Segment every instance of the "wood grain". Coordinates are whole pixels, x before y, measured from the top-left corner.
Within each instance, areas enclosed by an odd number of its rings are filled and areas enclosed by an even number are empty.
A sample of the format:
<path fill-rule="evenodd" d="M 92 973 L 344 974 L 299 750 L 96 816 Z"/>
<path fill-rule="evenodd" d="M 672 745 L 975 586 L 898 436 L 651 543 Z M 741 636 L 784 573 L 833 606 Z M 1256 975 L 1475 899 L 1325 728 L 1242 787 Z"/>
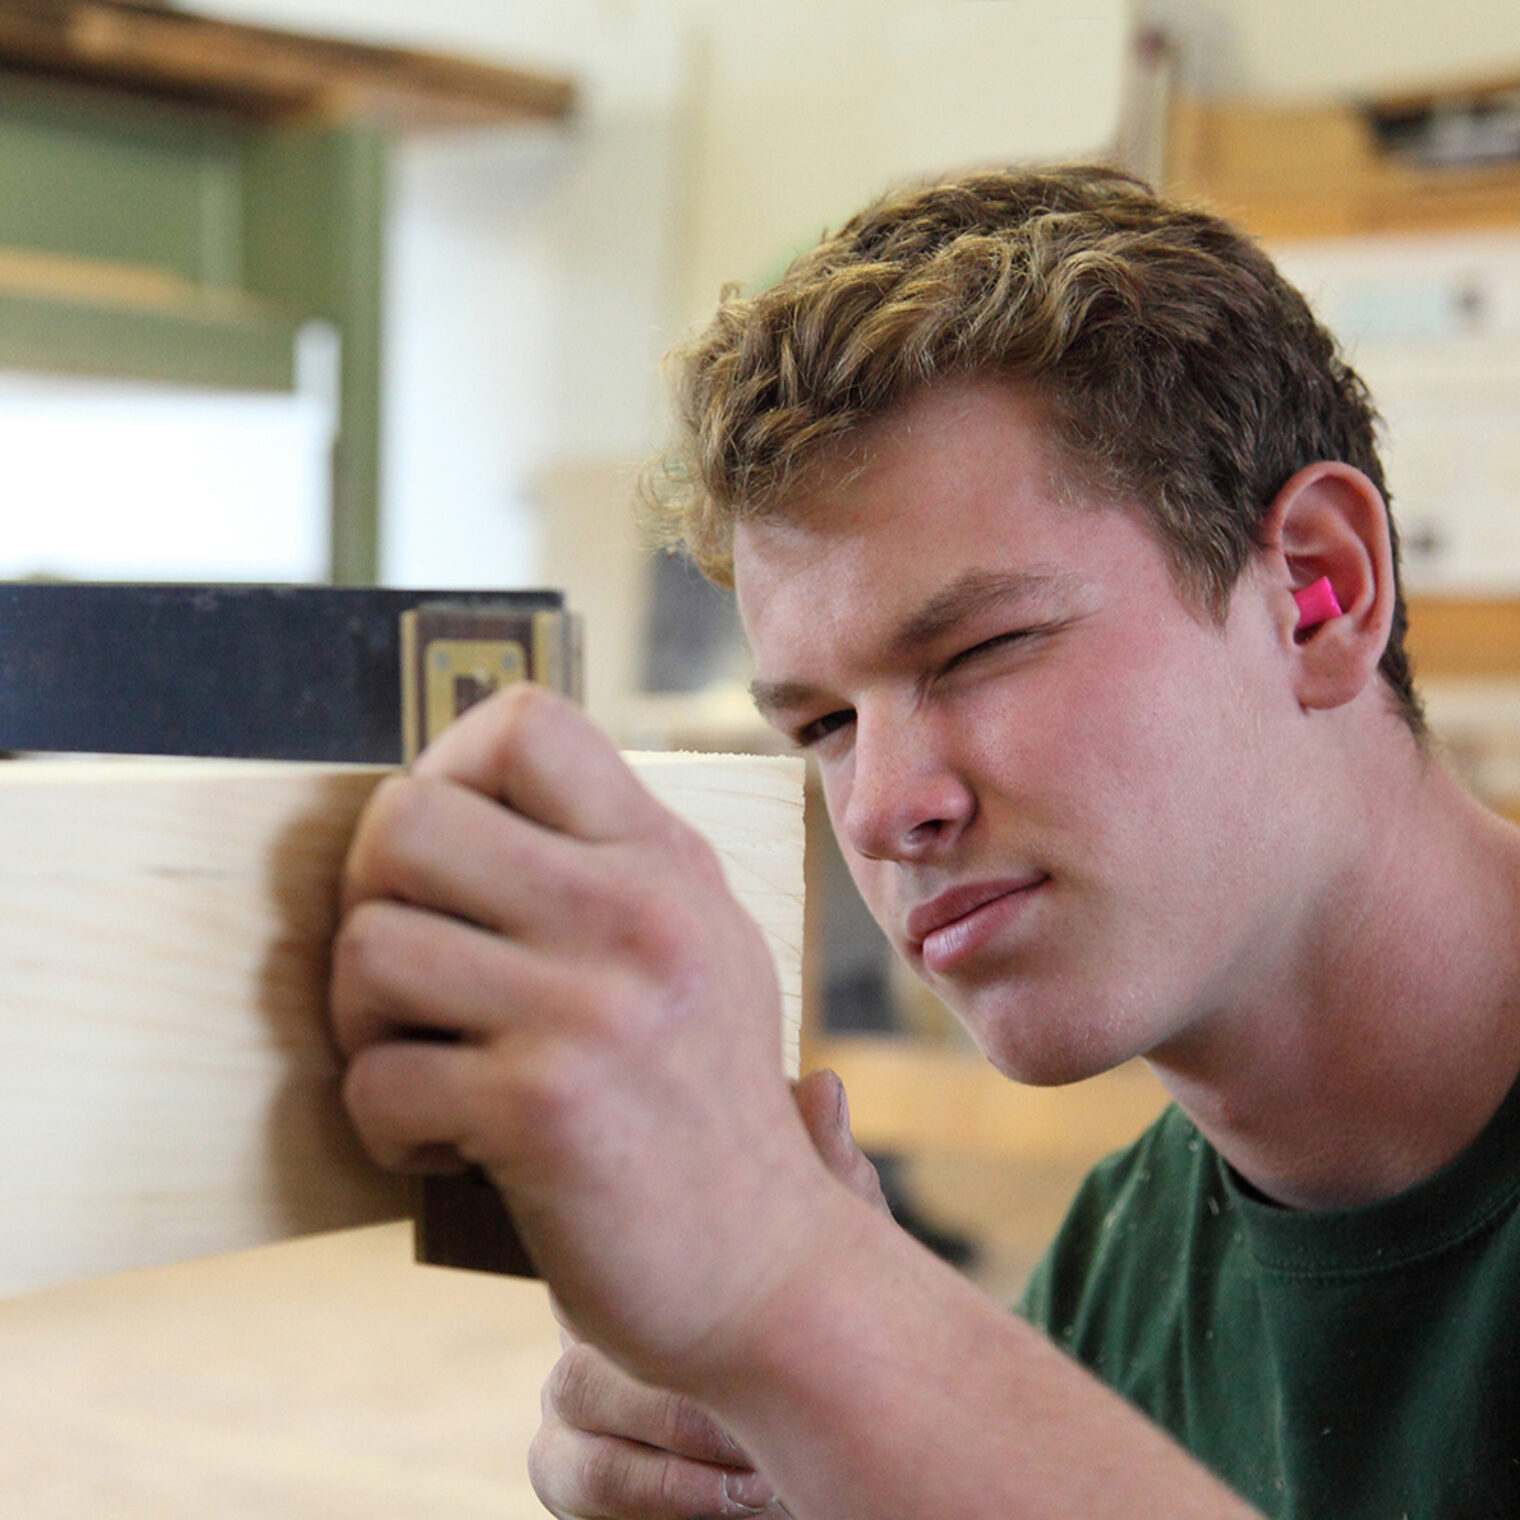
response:
<path fill-rule="evenodd" d="M 0 1293 L 246 1248 L 264 1242 L 397 1217 L 408 1203 L 401 1185 L 370 1167 L 354 1141 L 338 1104 L 338 1067 L 325 1035 L 324 1004 L 335 885 L 351 827 L 382 769 L 235 762 L 25 761 L 0 766 L 0 1198 Z M 714 840 L 735 891 L 761 922 L 776 955 L 793 1032 L 800 1008 L 802 767 L 784 758 L 632 756 L 645 784 Z"/>

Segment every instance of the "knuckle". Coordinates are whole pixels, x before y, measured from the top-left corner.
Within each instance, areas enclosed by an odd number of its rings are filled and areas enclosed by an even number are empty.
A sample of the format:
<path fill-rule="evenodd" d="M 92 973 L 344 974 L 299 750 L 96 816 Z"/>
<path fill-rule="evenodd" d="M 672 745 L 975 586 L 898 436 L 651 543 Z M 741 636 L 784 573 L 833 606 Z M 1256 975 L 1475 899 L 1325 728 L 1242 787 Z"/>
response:
<path fill-rule="evenodd" d="M 563 1469 L 562 1453 L 563 1449 L 556 1430 L 546 1421 L 536 1432 L 528 1448 L 526 1465 L 530 1483 L 538 1497 L 552 1513 L 560 1513 L 554 1506 L 569 1497 Z"/>
<path fill-rule="evenodd" d="M 391 1170 L 403 1154 L 403 1147 L 393 1134 L 390 1116 L 392 1089 L 384 1063 L 368 1055 L 359 1058 L 350 1065 L 342 1079 L 341 1098 L 362 1146 L 379 1166 Z"/>
<path fill-rule="evenodd" d="M 721 859 L 709 839 L 695 827 L 674 813 L 666 810 L 663 815 L 662 844 L 682 878 L 695 883 L 707 890 L 726 890 L 726 877 Z"/>
<path fill-rule="evenodd" d="M 351 849 L 345 877 L 350 892 L 366 897 L 407 896 L 416 879 L 418 862 L 426 856 L 441 799 L 441 783 L 418 776 L 398 776 L 387 777 L 371 796 Z"/>
<path fill-rule="evenodd" d="M 581 1455 L 578 1487 L 592 1504 L 610 1509 L 613 1514 L 628 1508 L 637 1479 L 633 1453 L 620 1443 L 610 1440 L 600 1440 L 587 1444 Z"/>
<path fill-rule="evenodd" d="M 658 969 L 678 966 L 689 953 L 700 917 L 689 904 L 670 894 L 650 890 L 646 889 L 630 899 L 626 908 L 624 931 L 629 947 L 636 950 L 640 958 Z"/>
<path fill-rule="evenodd" d="M 555 722 L 559 709 L 559 699 L 548 689 L 532 683 L 520 682 L 498 692 L 481 705 L 479 721 L 491 723 L 490 758 L 497 774 L 510 774 L 534 748 L 547 728 Z"/>
<path fill-rule="evenodd" d="M 370 985 L 381 977 L 387 959 L 389 915 L 385 903 L 366 901 L 351 909 L 343 920 L 333 940 L 332 963 L 335 986 L 345 990 L 355 990 Z"/>
<path fill-rule="evenodd" d="M 606 1092 L 601 1083 L 596 1050 L 581 1039 L 572 1043 L 558 1040 L 533 1053 L 525 1053 L 515 1062 L 498 1104 L 490 1105 L 497 1113 L 493 1143 L 481 1146 L 471 1158 L 484 1164 L 500 1158 L 492 1154 L 510 1140 L 509 1150 L 526 1164 L 532 1157 L 558 1154 L 575 1148 L 589 1115 Z M 590 1381 L 590 1369 L 574 1368 L 564 1375 L 580 1374 Z M 569 1392 L 577 1396 L 588 1390 L 572 1382 Z M 508 1112 L 511 1116 L 510 1128 L 501 1116 Z"/>
<path fill-rule="evenodd" d="M 597 1429 L 595 1413 L 598 1404 L 597 1389 L 606 1381 L 600 1376 L 601 1366 L 598 1354 L 583 1345 L 574 1345 L 566 1350 L 557 1361 L 546 1382 L 544 1392 L 544 1405 L 566 1424 L 581 1430 Z"/>
<path fill-rule="evenodd" d="M 409 896 L 417 880 L 418 865 L 427 855 L 437 832 L 437 823 L 447 783 L 423 777 L 410 777 L 399 780 L 386 794 L 372 844 L 376 872 L 390 892 L 404 897 Z"/>
<path fill-rule="evenodd" d="M 711 1461 L 737 1463 L 745 1460 L 743 1453 L 706 1411 L 691 1400 L 677 1393 L 670 1392 L 662 1394 L 659 1413 L 659 1428 L 663 1431 L 666 1444 L 672 1449 Z"/>
<path fill-rule="evenodd" d="M 348 1066 L 342 1077 L 341 1096 L 345 1107 L 366 1141 L 382 1142 L 382 1135 L 395 1103 L 395 1085 L 392 1074 L 393 1064 L 385 1047 L 376 1047 L 358 1055 Z"/>
<path fill-rule="evenodd" d="M 890 1207 L 884 1191 L 878 1169 L 865 1154 L 857 1149 L 851 1169 L 852 1173 L 848 1185 L 861 1199 L 883 1212 L 890 1214 Z"/>

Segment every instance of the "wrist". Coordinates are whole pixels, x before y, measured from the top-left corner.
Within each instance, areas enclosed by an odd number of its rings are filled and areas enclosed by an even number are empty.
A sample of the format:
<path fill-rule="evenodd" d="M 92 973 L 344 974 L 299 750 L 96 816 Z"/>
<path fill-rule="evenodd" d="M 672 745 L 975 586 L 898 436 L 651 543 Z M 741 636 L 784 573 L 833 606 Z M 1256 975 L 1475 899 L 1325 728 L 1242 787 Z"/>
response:
<path fill-rule="evenodd" d="M 849 1319 L 869 1280 L 892 1282 L 899 1274 L 882 1268 L 903 1247 L 915 1255 L 919 1250 L 882 1209 L 861 1199 L 827 1172 L 819 1168 L 808 1196 L 793 1196 L 797 1207 L 785 1224 L 765 1237 L 772 1267 L 739 1308 L 724 1319 L 665 1381 L 712 1409 L 754 1399 L 766 1379 L 783 1382 L 800 1373 L 806 1379 L 810 1357 L 795 1358 L 795 1347 L 820 1346 L 815 1327 Z"/>

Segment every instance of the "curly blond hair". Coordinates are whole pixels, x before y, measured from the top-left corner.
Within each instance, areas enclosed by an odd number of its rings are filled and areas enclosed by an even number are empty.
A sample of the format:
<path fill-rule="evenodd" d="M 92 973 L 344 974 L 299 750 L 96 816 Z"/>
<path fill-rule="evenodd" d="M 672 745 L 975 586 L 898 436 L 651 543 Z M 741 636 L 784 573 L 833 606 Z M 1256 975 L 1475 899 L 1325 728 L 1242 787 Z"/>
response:
<path fill-rule="evenodd" d="M 1076 481 L 1110 499 L 1137 501 L 1148 514 L 1181 585 L 1219 617 L 1258 540 L 1259 523 L 1282 485 L 1304 464 L 1334 458 L 1361 469 L 1386 496 L 1371 398 L 1309 306 L 1252 241 L 1218 216 L 1162 200 L 1141 182 L 1103 165 L 988 171 L 888 193 L 796 260 L 774 285 L 749 298 L 729 289 L 710 324 L 672 358 L 677 434 L 672 449 L 645 473 L 645 517 L 657 541 L 683 545 L 710 579 L 731 585 L 733 529 L 746 516 L 780 513 L 841 440 L 887 414 L 915 390 L 951 379 L 990 375 L 1033 386 L 1048 409 L 1062 461 Z M 1404 642 L 1406 616 L 1401 593 L 1381 669 L 1413 731 L 1424 731 Z"/>

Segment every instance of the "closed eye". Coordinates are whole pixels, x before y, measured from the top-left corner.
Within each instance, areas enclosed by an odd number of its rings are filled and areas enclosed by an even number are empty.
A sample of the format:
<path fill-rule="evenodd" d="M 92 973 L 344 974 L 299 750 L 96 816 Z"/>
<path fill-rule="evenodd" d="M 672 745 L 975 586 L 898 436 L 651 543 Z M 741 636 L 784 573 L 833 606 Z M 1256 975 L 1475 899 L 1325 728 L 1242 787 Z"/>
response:
<path fill-rule="evenodd" d="M 1022 627 L 992 637 L 954 655 L 943 668 L 948 671 L 984 656 L 1026 641 L 1035 634 L 1045 630 L 1040 627 Z"/>

